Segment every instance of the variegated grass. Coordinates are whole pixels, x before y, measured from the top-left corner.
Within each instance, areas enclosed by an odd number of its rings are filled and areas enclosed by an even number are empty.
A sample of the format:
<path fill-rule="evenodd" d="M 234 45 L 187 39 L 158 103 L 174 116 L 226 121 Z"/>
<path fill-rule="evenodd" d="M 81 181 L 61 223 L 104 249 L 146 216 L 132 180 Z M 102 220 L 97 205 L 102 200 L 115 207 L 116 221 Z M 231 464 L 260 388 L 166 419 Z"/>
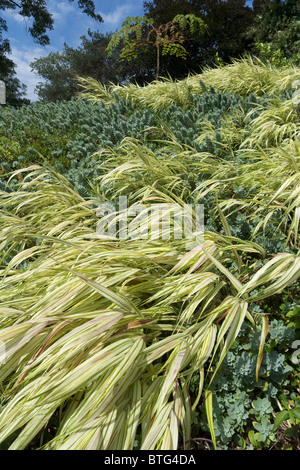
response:
<path fill-rule="evenodd" d="M 97 219 L 94 207 L 79 196 L 61 176 L 35 166 L 16 193 L 1 193 L 1 250 L 7 262 L 1 261 L 0 303 L 1 327 L 0 339 L 6 343 L 6 362 L 1 368 L 3 402 L 0 417 L 0 442 L 18 432 L 9 449 L 23 449 L 32 442 L 59 410 L 63 410 L 54 438 L 42 444 L 44 449 L 132 449 L 138 432 L 142 449 L 176 449 L 190 439 L 192 412 L 200 399 L 203 387 L 212 379 L 209 363 L 218 350 L 221 357 L 213 373 L 215 374 L 245 319 L 254 322 L 248 306 L 251 302 L 278 292 L 300 275 L 300 256 L 285 253 L 272 258 L 246 283 L 242 281 L 250 269 L 241 256 L 244 251 L 264 256 L 264 250 L 257 244 L 206 231 L 204 243 L 185 253 L 181 240 L 98 240 L 95 234 Z M 194 372 L 200 372 L 199 392 L 193 403 L 189 394 L 189 382 Z M 225 265 L 239 257 L 240 272 L 237 278 Z"/>
<path fill-rule="evenodd" d="M 253 93 L 260 97 L 266 94 L 278 94 L 292 89 L 293 83 L 300 79 L 299 67 L 288 66 L 279 68 L 265 64 L 255 57 L 246 57 L 239 60 L 233 60 L 231 64 L 212 68 L 205 68 L 201 74 L 193 74 L 182 80 L 174 80 L 170 78 L 162 78 L 143 86 L 131 83 L 127 85 L 118 85 L 112 84 L 105 86 L 91 78 L 77 77 L 78 82 L 82 89 L 81 97 L 92 100 L 103 100 L 108 104 L 114 100 L 116 94 L 125 99 L 129 99 L 140 105 L 156 111 L 163 109 L 172 104 L 186 108 L 190 106 L 190 94 L 195 93 L 203 93 L 203 87 L 200 81 L 207 87 L 211 86 L 223 92 L 237 93 L 243 96 Z"/>
<path fill-rule="evenodd" d="M 18 191 L 0 193 L 0 339 L 5 345 L 6 356 L 0 370 L 2 393 L 0 416 L 0 442 L 10 440 L 10 449 L 23 449 L 40 438 L 40 448 L 49 449 L 133 449 L 138 435 L 141 449 L 178 449 L 190 440 L 193 411 L 204 396 L 213 439 L 210 384 L 245 320 L 264 323 L 256 373 L 258 378 L 269 311 L 257 316 L 251 310 L 251 304 L 271 297 L 299 278 L 300 271 L 299 234 L 299 128 L 294 104 L 288 100 L 265 106 L 255 119 L 240 115 L 250 125 L 242 129 L 223 118 L 222 133 L 224 149 L 242 161 L 229 160 L 182 145 L 169 133 L 157 152 L 133 139 L 125 139 L 118 148 L 101 151 L 103 176 L 94 184 L 95 198 L 84 200 L 64 178 L 51 169 L 35 166 L 21 171 L 25 176 Z M 203 243 L 186 252 L 184 240 L 166 239 L 99 239 L 96 234 L 97 206 L 107 200 L 114 202 L 121 195 L 127 195 L 130 203 L 153 204 L 167 202 L 183 205 L 192 199 L 196 202 L 213 195 L 215 203 L 211 209 L 222 225 L 224 234 L 205 230 Z M 89 98 L 111 101 L 115 92 L 158 110 L 174 101 L 186 107 L 190 93 L 202 91 L 199 79 L 224 91 L 261 94 L 288 90 L 299 69 L 278 69 L 247 59 L 223 68 L 212 69 L 180 82 L 156 82 L 145 87 L 101 87 L 90 79 L 82 82 Z M 279 226 L 291 251 L 269 256 L 256 241 L 256 235 L 265 230 L 274 213 L 282 214 Z M 251 240 L 246 241 L 232 236 L 227 217 L 236 210 L 243 211 L 249 220 L 259 219 Z M 235 198 L 234 189 L 236 185 L 250 191 L 255 186 L 255 193 L 247 199 Z M 194 372 L 200 377 L 197 396 L 190 395 L 189 384 Z M 42 440 L 43 431 L 56 416 L 59 422 L 53 428 L 51 439 Z M 199 174 L 203 181 L 192 191 L 186 180 L 191 177 L 196 183 Z M 207 132 L 213 140 L 215 128 L 207 126 Z"/>

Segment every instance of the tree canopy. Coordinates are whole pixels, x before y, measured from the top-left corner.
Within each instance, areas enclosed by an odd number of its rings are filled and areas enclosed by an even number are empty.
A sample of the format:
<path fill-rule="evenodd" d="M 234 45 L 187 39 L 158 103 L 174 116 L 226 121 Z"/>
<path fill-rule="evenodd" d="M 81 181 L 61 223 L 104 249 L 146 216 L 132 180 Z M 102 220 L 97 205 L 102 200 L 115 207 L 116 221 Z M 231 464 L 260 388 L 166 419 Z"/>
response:
<path fill-rule="evenodd" d="M 99 32 L 93 32 L 89 30 L 87 34 L 81 37 L 81 45 L 77 48 L 72 48 L 65 43 L 63 51 L 53 52 L 47 56 L 36 59 L 30 64 L 33 71 L 45 81 L 39 83 L 36 90 L 40 99 L 45 102 L 63 100 L 67 100 L 76 94 L 79 89 L 76 79 L 77 75 L 85 77 L 91 77 L 103 83 L 113 82 L 118 83 L 126 79 L 129 67 L 122 64 L 119 60 L 118 50 L 109 57 L 107 57 L 106 50 L 113 33 L 103 34 Z"/>
<path fill-rule="evenodd" d="M 300 0 L 254 0 L 253 7 L 257 14 L 253 26 L 249 31 L 249 36 L 253 41 L 257 50 L 261 56 L 278 65 L 283 65 L 288 61 L 292 62 L 299 65 L 300 61 L 300 57 L 299 53 L 300 47 L 300 24 L 299 20 Z"/>
<path fill-rule="evenodd" d="M 0 80 L 5 81 L 6 85 L 6 102 L 11 105 L 17 105 L 30 103 L 28 99 L 27 101 L 23 96 L 26 91 L 26 86 L 20 82 L 20 81 L 17 77 L 14 63 L 6 54 L 10 51 L 9 42 L 5 40 L 1 41 L 0 39 Z"/>
<path fill-rule="evenodd" d="M 154 0 L 150 2 L 144 1 L 145 15 L 154 19 L 154 26 L 165 23 L 172 19 L 174 14 L 193 14 L 202 19 L 206 24 L 209 32 L 203 37 L 199 37 L 195 34 L 194 41 L 190 41 L 187 45 L 188 59 L 179 63 L 172 58 L 165 58 L 163 66 L 165 70 L 172 76 L 180 78 L 186 75 L 190 71 L 194 71 L 198 72 L 204 65 L 214 65 L 217 51 L 222 60 L 229 62 L 231 58 L 241 56 L 250 46 L 250 40 L 246 37 L 245 32 L 253 23 L 254 17 L 254 10 L 246 4 L 245 0 Z"/>
<path fill-rule="evenodd" d="M 203 34 L 207 28 L 203 20 L 192 14 L 182 15 L 178 14 L 168 22 L 155 27 L 153 18 L 143 17 L 128 17 L 123 23 L 121 29 L 114 34 L 107 48 L 108 55 L 111 55 L 115 48 L 122 42 L 124 46 L 120 54 L 120 59 L 129 61 L 137 57 L 139 48 L 149 45 L 153 45 L 156 49 L 156 77 L 158 80 L 160 63 L 160 51 L 165 55 L 169 55 L 186 59 L 188 53 L 183 45 L 186 40 L 191 40 L 195 34 L 200 32 Z"/>

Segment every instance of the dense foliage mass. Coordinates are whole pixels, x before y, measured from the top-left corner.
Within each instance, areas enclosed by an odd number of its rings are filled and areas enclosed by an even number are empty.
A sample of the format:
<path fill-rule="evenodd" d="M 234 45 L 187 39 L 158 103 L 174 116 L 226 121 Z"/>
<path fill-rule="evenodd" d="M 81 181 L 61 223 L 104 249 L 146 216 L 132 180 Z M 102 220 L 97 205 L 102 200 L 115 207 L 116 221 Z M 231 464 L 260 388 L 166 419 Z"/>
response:
<path fill-rule="evenodd" d="M 148 85 L 104 86 L 94 80 L 78 77 L 83 96 L 66 102 L 2 108 L 0 118 L 1 179 L 0 184 L 0 320 L 1 361 L 0 446 L 6 449 L 194 449 L 211 442 L 217 448 L 232 449 L 299 448 L 300 399 L 299 395 L 300 259 L 299 243 L 300 199 L 299 105 L 295 90 L 300 71 L 295 67 L 276 68 L 248 58 L 177 81 L 155 81 Z M 138 203 L 149 216 L 147 220 L 155 227 L 163 225 L 152 208 L 167 207 L 204 207 L 204 230 L 201 241 L 179 238 L 171 231 L 158 238 L 152 230 L 143 239 L 133 230 L 142 222 L 137 213 L 131 214 L 128 234 L 121 236 L 119 197 L 125 195 L 131 208 Z M 101 235 L 96 231 L 103 222 L 120 229 L 120 233 Z M 107 216 L 104 208 L 114 208 Z"/>

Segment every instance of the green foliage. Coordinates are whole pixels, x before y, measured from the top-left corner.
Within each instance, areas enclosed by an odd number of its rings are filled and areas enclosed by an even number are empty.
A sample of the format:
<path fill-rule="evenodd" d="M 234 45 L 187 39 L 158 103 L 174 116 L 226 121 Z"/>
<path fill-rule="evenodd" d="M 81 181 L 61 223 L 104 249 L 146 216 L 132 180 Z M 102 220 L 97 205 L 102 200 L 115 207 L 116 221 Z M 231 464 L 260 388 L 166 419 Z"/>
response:
<path fill-rule="evenodd" d="M 288 313 L 287 311 L 286 316 L 289 322 L 288 324 L 295 330 L 297 335 L 297 339 L 300 339 L 300 305 L 296 303 L 293 303 L 289 308 Z M 284 307 L 286 308 L 286 306 L 284 303 Z"/>
<path fill-rule="evenodd" d="M 272 0 L 265 3 L 257 14 L 252 27 L 247 33 L 254 41 L 254 45 L 260 56 L 263 60 L 281 67 L 291 64 L 299 65 L 300 28 L 299 23 L 299 0 Z"/>
<path fill-rule="evenodd" d="M 224 1 L 206 0 L 204 2 L 184 0 L 155 0 L 145 2 L 144 5 L 146 16 L 155 19 L 155 26 L 168 23 L 178 14 L 183 15 L 194 15 L 204 21 L 207 25 L 208 29 L 208 33 L 204 35 L 196 32 L 191 41 L 187 41 L 184 45 L 188 53 L 186 60 L 178 60 L 171 56 L 165 56 L 161 64 L 161 75 L 179 79 L 187 76 L 190 71 L 194 71 L 198 73 L 206 66 L 212 66 L 215 62 L 216 53 L 218 53 L 221 60 L 225 63 L 230 63 L 232 59 L 242 57 L 246 52 L 250 52 L 252 44 L 245 36 L 246 31 L 252 26 L 255 13 L 248 3 L 243 0 L 228 0 Z"/>
<path fill-rule="evenodd" d="M 49 11 L 47 3 L 50 3 L 45 0 L 38 1 L 34 0 L 18 0 L 17 2 L 4 0 L 0 0 L 0 10 L 14 10 L 18 9 L 18 14 L 25 19 L 30 19 L 27 23 L 27 29 L 34 41 L 42 45 L 49 44 L 50 39 L 47 32 L 53 28 L 54 21 L 53 16 Z M 7 89 L 7 104 L 14 106 L 20 106 L 24 104 L 29 104 L 29 100 L 23 97 L 26 91 L 26 86 L 20 82 L 16 75 L 15 66 L 14 62 L 6 55 L 11 53 L 9 39 L 2 40 L 3 31 L 7 31 L 7 22 L 2 18 L 0 18 L 0 80 L 5 81 Z M 78 6 L 86 14 L 98 22 L 104 21 L 101 16 L 95 12 L 95 6 L 93 0 L 78 0 Z"/>
<path fill-rule="evenodd" d="M 94 78 L 104 84 L 124 82 L 131 76 L 135 76 L 137 71 L 121 63 L 118 49 L 108 57 L 105 50 L 112 36 L 112 33 L 103 34 L 88 30 L 87 36 L 81 36 L 81 43 L 77 48 L 73 48 L 64 43 L 64 49 L 62 50 L 34 60 L 30 65 L 32 69 L 43 81 L 36 86 L 36 91 L 40 100 L 46 102 L 65 101 L 77 95 L 79 91 L 79 85 L 76 79 L 77 75 Z"/>
<path fill-rule="evenodd" d="M 7 346 L 7 361 L 0 369 L 3 396 L 0 413 L 0 441 L 3 448 L 86 449 L 176 449 L 194 445 L 193 437 L 211 431 L 215 446 L 265 449 L 279 446 L 276 440 L 286 426 L 290 431 L 284 437 L 294 443 L 298 424 L 299 394 L 299 365 L 294 355 L 299 313 L 299 174 L 298 109 L 290 89 L 299 69 L 280 71 L 247 60 L 191 77 L 183 82 L 164 81 L 145 86 L 103 86 L 84 78 L 81 83 L 88 88 L 88 99 L 1 109 L 0 124 L 1 151 L 0 212 L 0 338 Z M 203 242 L 189 247 L 170 232 L 166 238 L 138 238 L 98 237 L 95 230 L 99 222 L 119 223 L 118 214 L 97 212 L 106 200 L 117 210 L 119 196 L 127 196 L 130 204 L 142 203 L 148 210 L 163 203 L 191 204 L 204 203 L 205 213 Z M 254 75 L 263 79 L 253 84 Z M 150 211 L 151 222 L 158 222 Z"/>
<path fill-rule="evenodd" d="M 246 111 L 252 109 L 255 98 L 251 95 L 245 99 L 233 94 L 207 92 L 202 95 L 196 94 L 190 96 L 188 109 L 183 109 L 179 101 L 178 105 L 172 105 L 158 114 L 144 107 L 137 110 L 133 102 L 115 95 L 113 102 L 107 107 L 102 101 L 98 104 L 79 100 L 44 105 L 36 103 L 28 108 L 15 109 L 9 108 L 2 112 L 0 121 L 2 138 L 7 142 L 2 148 L 2 163 L 10 165 L 4 169 L 6 173 L 33 163 L 42 163 L 41 155 L 70 179 L 81 192 L 85 183 L 88 188 L 88 179 L 98 174 L 95 165 L 95 160 L 92 155 L 101 149 L 120 144 L 123 138 L 130 136 L 145 142 L 154 138 L 157 132 L 162 136 L 171 131 L 179 143 L 192 146 L 199 151 L 214 152 L 221 155 L 221 141 L 215 144 L 208 139 L 200 143 L 197 140 L 205 122 L 210 122 L 218 129 L 223 115 L 233 113 L 242 107 Z M 155 131 L 160 125 L 162 130 Z M 13 153 L 13 148 L 18 149 Z"/>
<path fill-rule="evenodd" d="M 0 131 L 2 138 L 0 150 L 1 154 L 2 174 L 34 163 L 42 163 L 45 159 L 69 178 L 80 191 L 86 192 L 89 186 L 87 181 L 96 175 L 95 162 L 91 155 L 100 149 L 118 144 L 127 136 L 143 139 L 145 130 L 157 123 L 155 116 L 146 110 L 136 110 L 128 101 L 117 98 L 116 102 L 108 108 L 104 103 L 97 105 L 83 101 L 72 100 L 68 102 L 52 103 L 45 105 L 36 103 L 27 108 L 23 107 L 19 109 L 9 108 L 2 111 L 0 118 Z"/>
<path fill-rule="evenodd" d="M 19 106 L 30 102 L 23 97 L 26 91 L 26 86 L 20 82 L 20 81 L 17 77 L 15 68 L 16 66 L 14 63 L 7 55 L 11 53 L 9 42 L 7 39 L 2 40 L 1 21 L 0 17 L 0 80 L 5 82 L 6 88 L 6 104 L 14 106 Z"/>
<path fill-rule="evenodd" d="M 124 20 L 122 24 L 122 28 L 113 35 L 106 49 L 108 56 L 112 54 L 113 50 L 122 42 L 124 43 L 124 47 L 120 55 L 121 60 L 130 60 L 137 56 L 137 49 L 136 44 L 141 41 L 142 33 L 142 26 L 153 25 L 153 20 L 150 18 L 136 16 L 138 17 L 128 17 Z M 135 38 L 132 39 L 132 34 L 129 33 L 135 33 Z"/>
<path fill-rule="evenodd" d="M 265 344 L 265 348 L 258 382 L 256 382 L 255 371 L 260 338 L 260 326 L 255 333 L 249 325 L 244 325 L 241 330 L 231 351 L 227 353 L 221 369 L 216 375 L 213 385 L 213 390 L 215 390 L 213 411 L 214 425 L 217 442 L 225 448 L 232 448 L 242 442 L 242 437 L 248 434 L 252 445 L 256 448 L 267 447 L 276 441 L 276 431 L 280 424 L 289 417 L 288 412 L 282 413 L 278 406 L 289 406 L 289 400 L 293 400 L 295 393 L 294 388 L 291 384 L 293 380 L 293 369 L 290 364 L 291 348 L 295 335 L 293 329 L 285 326 L 283 321 L 274 319 L 269 324 L 270 329 L 268 338 Z M 206 420 L 204 410 L 201 408 L 202 419 Z M 285 394 L 285 405 L 282 397 L 283 389 Z"/>
<path fill-rule="evenodd" d="M 247 112 L 256 107 L 259 101 L 251 94 L 244 98 L 236 94 L 217 91 L 216 92 L 212 86 L 209 91 L 205 91 L 203 94 L 195 93 L 190 95 L 188 103 L 184 102 L 185 108 L 179 102 L 178 105 L 171 105 L 164 111 L 160 113 L 163 120 L 168 126 L 176 138 L 180 143 L 184 143 L 202 152 L 206 151 L 218 155 L 222 154 L 222 136 L 219 131 L 222 124 L 222 119 L 226 118 L 235 117 L 237 112 L 242 112 L 245 120 Z M 208 128 L 215 130 L 205 138 L 205 131 Z"/>
<path fill-rule="evenodd" d="M 120 54 L 120 59 L 130 61 L 137 57 L 139 48 L 150 44 L 155 45 L 157 52 L 156 77 L 158 80 L 160 63 L 159 58 L 161 47 L 162 51 L 162 55 L 174 55 L 177 57 L 186 58 L 187 52 L 183 45 L 184 41 L 188 39 L 185 35 L 185 31 L 193 35 L 199 30 L 203 34 L 207 28 L 203 20 L 190 13 L 189 15 L 177 15 L 170 21 L 157 27 L 154 26 L 154 20 L 145 16 L 143 17 L 127 17 L 122 24 L 122 28 L 113 35 L 110 42 L 107 47 L 107 52 L 110 56 L 114 50 L 122 41 L 124 46 Z"/>
<path fill-rule="evenodd" d="M 274 49 L 271 44 L 267 43 L 263 43 L 258 41 L 255 45 L 257 50 L 258 50 L 260 56 L 264 58 L 269 62 L 279 67 L 283 67 L 288 65 L 290 63 L 294 63 L 296 64 L 299 58 L 295 55 L 292 59 L 288 60 L 286 56 L 282 50 L 280 49 Z"/>

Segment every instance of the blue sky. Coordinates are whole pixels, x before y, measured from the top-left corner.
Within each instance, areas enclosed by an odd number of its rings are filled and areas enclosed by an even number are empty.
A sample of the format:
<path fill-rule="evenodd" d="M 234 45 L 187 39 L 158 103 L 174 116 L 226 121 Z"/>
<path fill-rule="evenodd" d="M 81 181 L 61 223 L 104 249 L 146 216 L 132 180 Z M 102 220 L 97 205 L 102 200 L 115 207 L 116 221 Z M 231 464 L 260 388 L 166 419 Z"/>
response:
<path fill-rule="evenodd" d="M 81 42 L 80 37 L 86 34 L 89 28 L 94 31 L 99 30 L 102 34 L 111 31 L 115 32 L 119 29 L 127 16 L 144 16 L 143 0 L 94 0 L 96 13 L 100 14 L 105 22 L 99 23 L 93 20 L 83 13 L 78 7 L 77 0 L 70 2 L 67 0 L 48 0 L 47 3 L 49 12 L 53 15 L 54 21 L 54 29 L 48 32 L 50 39 L 50 44 L 47 46 L 41 46 L 35 43 L 26 28 L 32 23 L 19 15 L 17 10 L 9 10 L 1 11 L 1 15 L 7 22 L 8 30 L 5 36 L 9 39 L 12 51 L 10 58 L 15 62 L 17 75 L 20 81 L 27 85 L 27 97 L 34 102 L 37 98 L 34 92 L 34 88 L 41 79 L 32 72 L 29 64 L 36 58 L 47 55 L 51 52 L 61 51 L 65 41 L 69 46 L 78 47 Z"/>
<path fill-rule="evenodd" d="M 98 23 L 87 16 L 79 9 L 77 0 L 71 2 L 68 0 L 47 0 L 47 7 L 49 12 L 53 15 L 54 21 L 54 29 L 48 32 L 50 39 L 50 44 L 47 46 L 41 46 L 35 43 L 26 28 L 31 25 L 30 21 L 18 14 L 18 10 L 9 10 L 1 11 L 1 16 L 7 21 L 8 31 L 3 35 L 9 39 L 12 51 L 11 58 L 16 65 L 16 70 L 19 80 L 27 86 L 27 96 L 31 101 L 35 101 L 37 97 L 34 92 L 35 87 L 42 79 L 32 72 L 29 64 L 36 58 L 48 55 L 51 52 L 62 51 L 65 42 L 72 47 L 78 47 L 81 42 L 80 37 L 87 34 L 89 28 L 93 31 L 99 30 L 102 33 L 118 31 L 126 17 L 131 16 L 144 16 L 143 0 L 94 0 L 96 13 L 100 14 L 105 22 Z M 252 4 L 250 0 L 246 2 Z"/>

